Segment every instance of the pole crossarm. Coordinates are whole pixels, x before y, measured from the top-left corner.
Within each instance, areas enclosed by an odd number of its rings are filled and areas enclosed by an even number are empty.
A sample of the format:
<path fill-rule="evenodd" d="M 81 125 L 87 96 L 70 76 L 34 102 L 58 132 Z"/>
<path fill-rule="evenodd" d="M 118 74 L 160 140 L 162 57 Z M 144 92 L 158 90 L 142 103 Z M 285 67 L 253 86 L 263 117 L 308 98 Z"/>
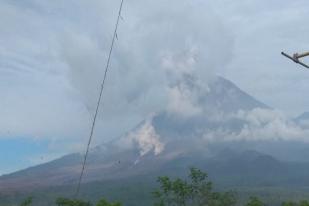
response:
<path fill-rule="evenodd" d="M 299 59 L 304 57 L 309 56 L 309 52 L 304 52 L 306 53 L 302 53 L 300 54 L 296 53 L 292 56 L 295 58 Z"/>
<path fill-rule="evenodd" d="M 309 56 L 309 52 L 307 52 L 299 54 L 297 53 L 293 54 L 293 56 L 287 54 L 283 52 L 281 52 L 282 55 L 288 58 L 296 63 L 301 65 L 306 68 L 309 69 L 309 66 L 304 63 L 299 60 L 304 57 Z"/>

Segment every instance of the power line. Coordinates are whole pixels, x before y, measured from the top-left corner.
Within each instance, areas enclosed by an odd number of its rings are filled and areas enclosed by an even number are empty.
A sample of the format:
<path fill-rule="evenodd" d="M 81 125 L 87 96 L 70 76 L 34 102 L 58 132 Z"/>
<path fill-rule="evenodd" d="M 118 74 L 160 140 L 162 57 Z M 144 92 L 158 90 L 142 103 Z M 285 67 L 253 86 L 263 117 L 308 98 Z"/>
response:
<path fill-rule="evenodd" d="M 115 27 L 111 45 L 110 48 L 104 74 L 103 80 L 101 84 L 99 96 L 96 107 L 95 113 L 93 119 L 90 133 L 86 150 L 83 161 L 82 168 L 79 179 L 76 191 L 75 196 L 78 196 L 80 189 L 82 180 L 85 170 L 85 168 L 90 147 L 93 135 L 97 117 L 102 98 L 105 82 L 110 64 L 111 57 L 114 46 L 115 40 L 119 38 L 118 37 L 117 32 L 120 19 L 122 19 L 121 14 L 124 0 L 121 0 L 121 2 L 117 19 Z"/>

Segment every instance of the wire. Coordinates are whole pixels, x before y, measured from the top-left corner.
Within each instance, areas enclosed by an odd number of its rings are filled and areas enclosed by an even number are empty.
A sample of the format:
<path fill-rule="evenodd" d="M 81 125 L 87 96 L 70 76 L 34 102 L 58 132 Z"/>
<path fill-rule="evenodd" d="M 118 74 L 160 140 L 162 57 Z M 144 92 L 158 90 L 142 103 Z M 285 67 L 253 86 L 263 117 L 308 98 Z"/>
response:
<path fill-rule="evenodd" d="M 117 32 L 120 19 L 122 19 L 121 14 L 122 9 L 124 0 L 121 0 L 121 2 L 117 19 L 114 32 L 112 41 L 109 52 L 104 75 L 102 83 L 100 89 L 99 97 L 97 103 L 95 113 L 93 119 L 90 133 L 87 146 L 83 161 L 81 173 L 80 174 L 78 183 L 76 191 L 75 196 L 78 196 L 79 194 L 82 180 L 85 170 L 85 168 L 89 152 L 89 150 L 93 136 L 94 131 L 96 123 L 97 117 L 99 110 L 100 105 L 102 100 L 102 96 L 106 79 L 108 70 L 109 69 L 112 52 L 114 47 L 115 41 L 118 37 Z"/>

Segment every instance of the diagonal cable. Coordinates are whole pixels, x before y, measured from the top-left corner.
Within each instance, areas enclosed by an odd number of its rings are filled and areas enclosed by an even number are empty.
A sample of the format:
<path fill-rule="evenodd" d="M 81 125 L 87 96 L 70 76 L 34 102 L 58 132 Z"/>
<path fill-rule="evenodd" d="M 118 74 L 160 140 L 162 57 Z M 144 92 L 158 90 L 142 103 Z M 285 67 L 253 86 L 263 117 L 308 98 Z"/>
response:
<path fill-rule="evenodd" d="M 101 84 L 99 96 L 96 107 L 95 113 L 93 119 L 89 137 L 87 146 L 83 161 L 81 173 L 80 174 L 78 183 L 76 191 L 75 196 L 78 196 L 79 195 L 82 179 L 84 174 L 90 147 L 92 140 L 95 127 L 98 114 L 100 105 L 102 100 L 102 96 L 104 89 L 105 82 L 107 75 L 109 69 L 112 52 L 114 47 L 115 41 L 117 38 L 117 33 L 119 22 L 122 17 L 121 16 L 122 9 L 124 0 L 121 0 L 121 2 L 117 19 L 115 27 L 112 41 L 109 52 L 104 75 L 103 80 Z"/>

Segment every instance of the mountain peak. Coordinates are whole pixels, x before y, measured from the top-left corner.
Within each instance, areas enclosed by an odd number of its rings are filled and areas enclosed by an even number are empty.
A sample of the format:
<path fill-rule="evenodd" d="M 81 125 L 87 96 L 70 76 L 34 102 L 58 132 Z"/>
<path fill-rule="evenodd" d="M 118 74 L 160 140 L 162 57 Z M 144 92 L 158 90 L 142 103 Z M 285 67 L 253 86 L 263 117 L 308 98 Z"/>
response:
<path fill-rule="evenodd" d="M 211 82 L 209 85 L 210 92 L 206 95 L 203 100 L 206 105 L 212 104 L 212 106 L 217 107 L 220 111 L 227 112 L 236 112 L 239 110 L 251 110 L 255 108 L 260 108 L 271 109 L 267 105 L 257 100 L 253 97 L 242 90 L 230 81 L 222 77 L 218 76 L 215 81 Z"/>

